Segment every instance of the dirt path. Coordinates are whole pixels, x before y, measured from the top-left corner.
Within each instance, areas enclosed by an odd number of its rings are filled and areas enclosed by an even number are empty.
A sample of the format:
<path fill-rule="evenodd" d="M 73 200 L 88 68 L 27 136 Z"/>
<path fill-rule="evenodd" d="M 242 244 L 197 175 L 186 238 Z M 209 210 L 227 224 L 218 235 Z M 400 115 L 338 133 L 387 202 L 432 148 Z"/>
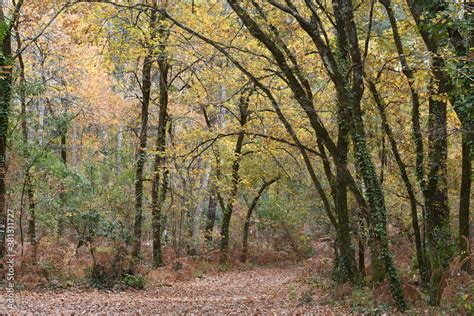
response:
<path fill-rule="evenodd" d="M 137 314 L 216 314 L 232 314 L 236 315 L 249 314 L 284 314 L 305 313 L 330 315 L 335 312 L 323 306 L 299 306 L 296 299 L 291 300 L 289 294 L 294 287 L 293 283 L 297 276 L 298 268 L 260 268 L 255 270 L 245 271 L 233 271 L 184 282 L 177 282 L 168 287 L 151 290 L 132 292 L 109 293 L 97 291 L 75 292 L 71 291 L 61 292 L 20 292 L 16 294 L 16 300 L 17 308 L 14 313 L 64 314 L 68 315 L 85 313 L 102 314 L 116 313 Z"/>

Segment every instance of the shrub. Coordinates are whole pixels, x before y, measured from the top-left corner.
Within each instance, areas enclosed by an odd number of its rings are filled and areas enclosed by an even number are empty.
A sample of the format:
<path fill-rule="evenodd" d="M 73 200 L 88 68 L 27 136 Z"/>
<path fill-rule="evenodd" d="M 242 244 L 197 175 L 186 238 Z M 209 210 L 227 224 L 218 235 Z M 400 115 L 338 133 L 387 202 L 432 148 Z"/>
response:
<path fill-rule="evenodd" d="M 95 265 L 91 268 L 87 268 L 86 271 L 87 280 L 92 287 L 100 289 L 112 288 L 116 283 L 117 279 L 102 265 Z"/>
<path fill-rule="evenodd" d="M 122 283 L 126 286 L 136 289 L 143 289 L 145 284 L 145 280 L 143 276 L 141 274 L 135 275 L 126 274 L 122 279 Z"/>

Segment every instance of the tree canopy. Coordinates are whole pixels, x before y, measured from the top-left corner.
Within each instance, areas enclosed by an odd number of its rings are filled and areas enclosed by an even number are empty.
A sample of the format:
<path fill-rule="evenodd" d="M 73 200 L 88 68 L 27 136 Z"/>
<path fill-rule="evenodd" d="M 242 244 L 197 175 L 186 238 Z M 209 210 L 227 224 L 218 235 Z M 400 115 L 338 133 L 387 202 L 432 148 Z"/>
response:
<path fill-rule="evenodd" d="M 261 262 L 271 251 L 280 261 L 307 262 L 309 258 L 322 258 L 318 246 L 330 244 L 330 279 L 336 290 L 344 286 L 388 286 L 391 305 L 402 312 L 417 306 L 417 302 L 472 313 L 471 229 L 470 218 L 473 136 L 473 5 L 466 1 L 358 0 L 71 0 L 4 0 L 0 2 L 0 202 L 1 216 L 0 257 L 4 259 L 2 280 L 8 285 L 8 256 L 16 256 L 17 282 L 50 269 L 47 282 L 86 279 L 94 287 L 111 287 L 118 283 L 140 288 L 155 272 L 171 266 L 176 273 L 188 258 L 224 269 Z M 462 274 L 464 282 L 455 289 L 448 280 Z M 74 260 L 86 272 L 82 277 L 70 266 Z M 448 304 L 451 295 L 463 297 L 454 308 Z M 52 248 L 61 249 L 63 255 L 52 258 Z M 315 279 L 319 271 L 312 271 L 309 278 Z"/>

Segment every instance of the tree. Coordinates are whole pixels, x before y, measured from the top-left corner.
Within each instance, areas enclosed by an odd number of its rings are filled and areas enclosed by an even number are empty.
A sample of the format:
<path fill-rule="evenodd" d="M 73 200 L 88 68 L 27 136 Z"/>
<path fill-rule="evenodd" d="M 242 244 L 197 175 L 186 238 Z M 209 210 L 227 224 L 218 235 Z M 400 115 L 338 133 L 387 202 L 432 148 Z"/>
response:
<path fill-rule="evenodd" d="M 162 22 L 158 27 L 158 35 L 160 42 L 158 59 L 159 75 L 159 107 L 158 128 L 154 166 L 154 173 L 151 198 L 152 196 L 153 240 L 153 260 L 155 268 L 163 265 L 161 244 L 162 224 L 162 208 L 166 197 L 167 185 L 167 173 L 165 163 L 166 135 L 168 120 L 168 90 L 169 86 L 168 77 L 169 65 L 166 53 L 166 42 L 168 35 L 168 31 Z"/>
<path fill-rule="evenodd" d="M 223 218 L 221 226 L 221 240 L 220 245 L 221 257 L 220 261 L 224 264 L 227 260 L 229 245 L 229 228 L 234 206 L 235 204 L 239 187 L 240 177 L 239 173 L 241 162 L 243 155 L 242 149 L 244 145 L 245 133 L 245 125 L 247 124 L 249 117 L 249 101 L 253 91 L 251 89 L 250 91 L 241 96 L 238 102 L 239 117 L 238 117 L 240 128 L 235 145 L 233 162 L 232 163 L 231 190 L 223 211 Z"/>
<path fill-rule="evenodd" d="M 429 102 L 429 171 L 427 183 L 426 211 L 427 231 L 429 254 L 432 272 L 432 303 L 436 305 L 440 303 L 441 281 L 443 272 L 447 267 L 453 255 L 450 226 L 450 219 L 447 188 L 447 145 L 446 116 L 448 101 L 453 107 L 463 129 L 463 154 L 462 170 L 460 214 L 460 239 L 465 240 L 466 231 L 464 221 L 469 221 L 469 204 L 471 184 L 469 178 L 472 171 L 470 165 L 464 161 L 470 154 L 471 146 L 467 146 L 465 142 L 472 142 L 473 123 L 472 118 L 468 113 L 468 98 L 461 87 L 466 87 L 466 80 L 456 80 L 456 75 L 452 75 L 449 70 L 447 58 L 441 50 L 447 46 L 459 56 L 467 56 L 467 50 L 468 44 L 462 39 L 461 30 L 449 13 L 451 6 L 443 1 L 438 1 L 431 3 L 417 3 L 409 0 L 407 3 L 422 39 L 428 50 L 432 55 L 430 62 L 430 69 L 432 73 Z M 432 22 L 438 19 L 447 19 L 438 25 Z M 456 67 L 463 67 L 465 61 L 462 58 Z M 468 245 L 461 242 L 459 248 L 464 249 Z"/>
<path fill-rule="evenodd" d="M 367 201 L 370 208 L 374 227 L 374 236 L 375 242 L 372 249 L 374 256 L 380 256 L 385 268 L 389 273 L 392 293 L 397 306 L 403 311 L 406 307 L 404 301 L 399 277 L 394 264 L 389 248 L 389 244 L 386 227 L 386 212 L 383 192 L 368 150 L 360 102 L 363 92 L 363 70 L 361 56 L 358 44 L 356 27 L 353 18 L 353 10 L 351 2 L 333 2 L 335 12 L 341 13 L 338 25 L 341 29 L 339 37 L 347 35 L 346 40 L 352 64 L 353 80 L 350 91 L 345 90 L 346 82 L 337 70 L 335 62 L 326 65 L 327 70 L 336 87 L 340 88 L 342 93 L 338 93 L 339 102 L 349 107 L 353 121 L 351 128 L 351 133 L 357 153 L 358 162 L 366 190 Z M 311 109 L 313 107 L 311 99 L 305 95 L 305 90 L 298 82 L 285 60 L 283 55 L 274 42 L 269 39 L 254 20 L 250 16 L 236 1 L 228 1 L 239 17 L 253 35 L 263 43 L 272 53 L 281 68 L 282 72 L 286 74 L 288 82 L 296 97 L 307 114 L 317 134 L 321 136 L 326 146 L 338 160 L 338 166 L 343 164 L 341 154 L 330 140 L 322 135 L 328 134 L 321 125 L 317 116 Z M 334 56 L 328 49 L 317 29 L 313 26 L 299 14 L 295 7 L 283 7 L 272 0 L 272 4 L 294 16 L 298 21 L 303 29 L 311 36 L 324 60 L 334 61 Z M 319 18 L 315 10 L 311 10 L 313 22 L 318 23 Z"/>
<path fill-rule="evenodd" d="M 134 258 L 138 258 L 141 252 L 141 248 L 143 208 L 143 175 L 146 158 L 147 142 L 148 133 L 149 107 L 150 102 L 152 81 L 151 77 L 152 67 L 156 57 L 155 46 L 155 42 L 157 34 L 157 26 L 158 16 L 155 10 L 148 11 L 149 19 L 149 27 L 150 33 L 145 39 L 144 47 L 146 54 L 143 60 L 141 83 L 142 98 L 141 99 L 141 112 L 139 142 L 137 153 L 136 171 L 135 180 L 135 210 L 134 233 L 134 241 L 132 253 Z"/>
<path fill-rule="evenodd" d="M 20 69 L 19 80 L 20 89 L 21 117 L 21 124 L 25 159 L 28 161 L 29 155 L 29 144 L 27 114 L 27 99 L 26 101 L 27 93 L 27 84 L 25 72 L 25 66 L 22 53 L 18 53 L 18 61 Z M 27 166 L 25 172 L 24 187 L 23 191 L 25 191 L 28 199 L 28 211 L 29 217 L 28 232 L 31 245 L 35 248 L 36 244 L 36 204 L 34 198 L 34 191 L 29 166 Z M 15 28 L 17 48 L 21 51 L 22 46 L 22 42 L 20 36 L 18 24 L 16 24 Z M 35 252 L 32 253 L 33 259 L 35 261 Z M 22 208 L 20 214 L 24 213 Z M 22 192 L 22 197 L 25 195 Z"/>
<path fill-rule="evenodd" d="M 12 31 L 14 26 L 17 22 L 23 2 L 24 1 L 20 1 L 15 5 L 12 17 L 6 17 L 6 5 L 2 0 L 0 3 L 0 40 L 1 44 L 0 59 L 0 69 L 1 73 L 0 78 L 0 260 L 4 257 L 5 228 L 6 222 L 7 200 L 6 196 L 7 192 L 6 176 L 7 168 L 7 144 L 9 116 L 12 94 L 12 80 L 13 60 L 14 58 L 12 48 Z"/>

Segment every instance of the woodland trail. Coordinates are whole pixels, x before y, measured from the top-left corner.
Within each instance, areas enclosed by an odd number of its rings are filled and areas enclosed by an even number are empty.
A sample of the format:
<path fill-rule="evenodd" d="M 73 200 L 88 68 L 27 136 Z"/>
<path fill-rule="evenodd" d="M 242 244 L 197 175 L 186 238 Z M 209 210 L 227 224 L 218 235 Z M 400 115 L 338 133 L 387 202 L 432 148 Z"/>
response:
<path fill-rule="evenodd" d="M 298 275 L 298 267 L 289 268 L 257 268 L 252 270 L 223 272 L 215 275 L 206 276 L 189 281 L 177 282 L 165 287 L 134 292 L 74 291 L 55 292 L 51 291 L 24 291 L 16 293 L 16 302 L 17 308 L 9 313 L 22 314 L 74 315 L 81 314 L 126 314 L 130 315 L 171 314 L 221 314 L 225 315 L 260 314 L 298 314 L 305 313 L 325 315 L 341 314 L 327 306 L 318 306 L 316 301 L 311 305 L 302 305 L 289 294 Z"/>

